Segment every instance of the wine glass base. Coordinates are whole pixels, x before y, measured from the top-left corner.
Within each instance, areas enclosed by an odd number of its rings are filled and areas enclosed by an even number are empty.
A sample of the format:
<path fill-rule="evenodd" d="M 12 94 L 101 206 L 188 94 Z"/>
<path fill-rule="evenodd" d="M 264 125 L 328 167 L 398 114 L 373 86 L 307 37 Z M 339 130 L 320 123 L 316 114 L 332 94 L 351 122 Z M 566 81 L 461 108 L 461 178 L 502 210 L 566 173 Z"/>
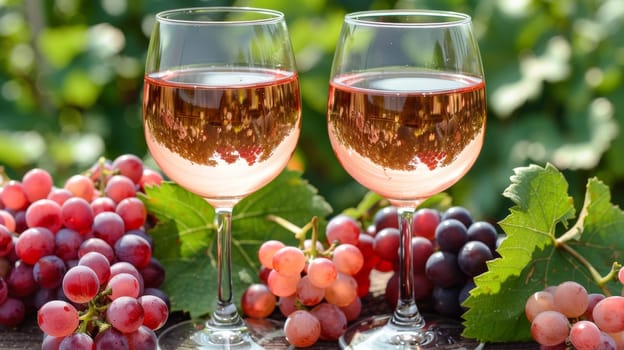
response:
<path fill-rule="evenodd" d="M 277 338 L 283 337 L 282 324 L 279 322 L 271 320 L 250 320 L 246 320 L 247 327 L 231 330 L 216 329 L 208 327 L 204 324 L 199 324 L 192 321 L 185 321 L 175 325 L 165 330 L 158 338 L 158 350 L 199 350 L 222 349 L 245 350 L 260 350 L 264 349 L 263 345 L 268 344 Z"/>
<path fill-rule="evenodd" d="M 367 349 L 376 350 L 419 349 L 455 349 L 470 350 L 479 348 L 479 343 L 473 340 L 463 338 L 461 335 L 463 327 L 459 321 L 445 318 L 435 315 L 424 315 L 426 323 L 422 329 L 405 331 L 389 323 L 391 315 L 369 317 L 349 327 L 339 340 L 339 344 L 342 349 L 353 350 L 363 350 Z"/>

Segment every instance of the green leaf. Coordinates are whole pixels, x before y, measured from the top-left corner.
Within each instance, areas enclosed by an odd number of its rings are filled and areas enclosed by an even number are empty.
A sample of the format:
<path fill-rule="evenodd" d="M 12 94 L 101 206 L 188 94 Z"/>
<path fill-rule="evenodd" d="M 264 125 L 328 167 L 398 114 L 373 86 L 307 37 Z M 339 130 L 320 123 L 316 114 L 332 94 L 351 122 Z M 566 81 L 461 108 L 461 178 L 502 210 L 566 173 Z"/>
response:
<path fill-rule="evenodd" d="M 214 209 L 203 199 L 170 182 L 164 182 L 162 185 L 146 188 L 146 194 L 142 197 L 150 214 L 154 215 L 159 222 L 150 232 L 154 240 L 155 251 L 154 255 L 165 267 L 166 278 L 162 288 L 171 299 L 172 311 L 182 311 L 189 312 L 192 318 L 196 318 L 208 313 L 215 307 L 217 298 L 216 289 L 217 271 L 216 232 L 214 224 Z M 300 227 L 305 225 L 314 216 L 318 216 L 320 232 L 324 232 L 325 218 L 333 210 L 297 172 L 285 171 L 268 185 L 243 200 L 234 208 L 232 227 L 232 256 L 234 301 L 238 304 L 241 294 L 248 285 L 258 281 L 257 273 L 260 265 L 257 259 L 257 249 L 265 240 L 276 239 L 291 245 L 297 245 L 293 233 L 265 218 L 270 214 L 281 217 Z"/>
<path fill-rule="evenodd" d="M 570 225 L 570 221 L 576 217 L 572 198 L 568 196 L 568 183 L 562 174 L 553 166 L 549 164 L 544 168 L 535 165 L 515 169 L 515 175 L 510 178 L 512 183 L 503 194 L 514 202 L 509 214 L 500 224 L 507 236 L 499 248 L 500 258 L 490 261 L 487 272 L 475 278 L 476 287 L 464 304 L 468 309 L 464 316 L 464 336 L 486 342 L 523 341 L 531 339 L 530 326 L 525 316 L 524 309 L 526 301 L 531 294 L 546 287 L 570 280 L 580 282 L 591 292 L 610 293 L 610 289 L 618 293 L 621 286 L 616 280 L 604 284 L 599 278 L 608 275 L 614 262 L 621 262 L 624 240 L 620 234 L 624 228 L 624 211 L 610 203 L 611 197 L 608 187 L 595 178 L 588 180 L 585 201 L 575 224 Z"/>

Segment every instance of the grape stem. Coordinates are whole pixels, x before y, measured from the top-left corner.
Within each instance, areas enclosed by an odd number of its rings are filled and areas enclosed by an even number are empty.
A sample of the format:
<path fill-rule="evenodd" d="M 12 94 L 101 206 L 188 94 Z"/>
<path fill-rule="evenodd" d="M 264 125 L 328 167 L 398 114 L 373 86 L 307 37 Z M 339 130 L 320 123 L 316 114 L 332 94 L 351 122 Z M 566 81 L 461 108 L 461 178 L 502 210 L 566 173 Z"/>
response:
<path fill-rule="evenodd" d="M 588 195 L 585 199 L 584 203 L 576 223 L 566 232 L 554 240 L 554 247 L 562 249 L 569 254 L 588 270 L 593 280 L 605 295 L 611 295 L 611 293 L 606 286 L 607 283 L 616 277 L 618 272 L 622 265 L 617 262 L 614 262 L 609 272 L 603 277 L 592 264 L 581 254 L 569 245 L 566 243 L 570 240 L 576 239 L 583 233 L 585 217 L 587 217 L 590 200 Z"/>
<path fill-rule="evenodd" d="M 316 243 L 318 240 L 318 216 L 313 216 L 311 220 L 302 227 L 300 227 L 285 219 L 281 217 L 271 214 L 267 215 L 267 219 L 276 223 L 294 234 L 295 238 L 299 241 L 299 246 L 303 251 L 307 231 L 312 230 L 310 253 L 312 257 L 316 257 L 318 253 L 316 249 Z"/>

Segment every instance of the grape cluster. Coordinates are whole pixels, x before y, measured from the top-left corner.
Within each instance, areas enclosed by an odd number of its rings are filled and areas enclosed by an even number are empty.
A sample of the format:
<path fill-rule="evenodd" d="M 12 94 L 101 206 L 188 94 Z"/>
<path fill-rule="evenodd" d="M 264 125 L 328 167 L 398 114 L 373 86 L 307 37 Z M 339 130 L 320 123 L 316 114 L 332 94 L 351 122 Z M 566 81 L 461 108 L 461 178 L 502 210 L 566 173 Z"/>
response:
<path fill-rule="evenodd" d="M 326 228 L 327 246 L 315 239 L 305 240 L 300 247 L 288 246 L 281 241 L 273 240 L 266 241 L 259 247 L 258 258 L 261 264 L 259 275 L 262 283 L 250 285 L 244 293 L 241 300 L 241 307 L 245 315 L 252 318 L 264 318 L 272 314 L 277 307 L 286 320 L 284 324 L 285 339 L 292 345 L 298 347 L 308 347 L 320 340 L 336 341 L 344 332 L 348 322 L 358 318 L 361 311 L 361 297 L 368 293 L 368 289 L 364 290 L 358 280 L 362 274 L 369 275 L 371 270 L 365 267 L 365 259 L 360 247 L 360 238 L 363 234 L 359 223 L 352 218 L 344 215 L 338 215 L 330 220 Z"/>
<path fill-rule="evenodd" d="M 589 293 L 583 285 L 574 281 L 566 281 L 559 284 L 534 293 L 527 299 L 525 306 L 525 314 L 531 325 L 531 333 L 535 341 L 544 347 L 551 349 L 567 349 L 569 344 L 577 350 L 600 349 L 609 350 L 624 349 L 624 296 L 607 296 L 602 293 Z M 620 282 L 624 284 L 624 268 L 619 270 L 618 277 Z"/>
<path fill-rule="evenodd" d="M 147 185 L 160 183 L 163 179 L 159 173 L 145 166 L 139 157 L 126 153 L 112 160 L 102 159 L 85 172 L 69 177 L 60 188 L 55 186 L 51 176 L 45 169 L 35 168 L 25 173 L 21 180 L 9 180 L 0 184 L 0 326 L 12 327 L 20 325 L 29 313 L 36 313 L 39 326 L 45 334 L 42 349 L 125 349 L 156 349 L 154 330 L 164 325 L 168 316 L 169 297 L 159 289 L 164 279 L 164 269 L 160 262 L 152 256 L 153 242 L 146 230 L 151 225 L 146 208 L 137 195 Z"/>
<path fill-rule="evenodd" d="M 432 208 L 421 208 L 414 213 L 412 247 L 415 299 L 421 309 L 450 317 L 459 317 L 465 311 L 461 305 L 468 296 L 470 291 L 474 286 L 473 278 L 487 270 L 487 262 L 497 256 L 496 250 L 502 239 L 494 225 L 486 221 L 476 221 L 465 207 L 453 206 L 442 212 Z M 389 272 L 395 271 L 386 287 L 386 297 L 392 305 L 396 305 L 398 294 L 398 250 L 400 236 L 398 226 L 397 211 L 396 207 L 388 206 L 376 212 L 372 225 L 369 229 L 373 238 L 373 255 L 366 258 L 377 262 L 374 268 Z"/>

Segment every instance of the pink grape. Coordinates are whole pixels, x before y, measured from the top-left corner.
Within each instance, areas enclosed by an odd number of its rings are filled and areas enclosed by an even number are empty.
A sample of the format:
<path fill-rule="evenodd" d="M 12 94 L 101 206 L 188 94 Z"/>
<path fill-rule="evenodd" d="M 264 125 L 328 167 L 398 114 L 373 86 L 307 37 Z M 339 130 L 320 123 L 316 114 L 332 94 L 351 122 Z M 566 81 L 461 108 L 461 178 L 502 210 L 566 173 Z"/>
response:
<path fill-rule="evenodd" d="M 100 332 L 99 332 L 95 338 L 94 337 L 95 349 L 93 350 L 109 350 L 113 349 L 118 350 L 130 350 L 129 340 L 118 330 L 112 327 Z"/>
<path fill-rule="evenodd" d="M 563 343 L 566 339 L 569 333 L 569 322 L 566 316 L 557 311 L 545 311 L 540 313 L 536 316 L 531 324 L 531 332 L 534 339 L 539 344 L 547 346 L 554 346 Z"/>
<path fill-rule="evenodd" d="M 14 211 L 18 211 L 26 209 L 29 203 L 23 184 L 19 181 L 11 180 L 3 185 L 3 189 L 0 193 L 0 199 L 6 208 Z"/>
<path fill-rule="evenodd" d="M 325 289 L 317 287 L 311 282 L 309 276 L 307 275 L 301 278 L 297 284 L 296 289 L 296 294 L 297 298 L 303 305 L 308 306 L 315 306 L 321 302 L 325 295 Z"/>
<path fill-rule="evenodd" d="M 52 177 L 49 172 L 43 169 L 37 168 L 33 168 L 26 172 L 23 176 L 21 181 L 23 185 L 26 196 L 29 202 L 34 202 L 40 199 L 46 198 L 53 186 L 53 181 Z"/>
<path fill-rule="evenodd" d="M 138 269 L 145 267 L 149 264 L 152 256 L 151 246 L 147 240 L 137 235 L 129 234 L 125 234 L 116 241 L 113 248 L 114 248 L 115 255 L 119 261 L 125 261 L 130 263 Z"/>
<path fill-rule="evenodd" d="M 89 202 L 82 198 L 78 197 L 73 197 L 64 202 L 61 208 L 61 214 L 63 225 L 67 228 L 72 229 L 82 234 L 85 234 L 91 231 L 94 218 L 93 210 Z"/>
<path fill-rule="evenodd" d="M 0 225 L 2 225 L 10 232 L 15 232 L 16 228 L 16 224 L 14 216 L 6 210 L 0 209 Z"/>
<path fill-rule="evenodd" d="M 111 198 L 107 197 L 98 197 L 91 201 L 90 205 L 91 205 L 93 212 L 94 216 L 102 212 L 115 212 L 116 210 L 116 204 Z"/>
<path fill-rule="evenodd" d="M 566 281 L 558 285 L 553 293 L 553 297 L 555 308 L 566 316 L 572 318 L 581 316 L 586 310 L 589 304 L 588 293 L 584 286 L 577 282 L 571 281 Z"/>
<path fill-rule="evenodd" d="M 35 282 L 42 288 L 51 289 L 58 288 L 61 284 L 66 271 L 65 264 L 63 260 L 55 255 L 48 255 L 39 259 L 33 267 L 33 274 Z"/>
<path fill-rule="evenodd" d="M 274 310 L 276 306 L 276 297 L 265 284 L 255 283 L 247 287 L 241 298 L 241 306 L 244 314 L 249 317 L 258 319 L 268 317 Z"/>
<path fill-rule="evenodd" d="M 145 326 L 141 326 L 135 331 L 130 333 L 124 334 L 128 342 L 130 349 L 135 350 L 152 350 L 157 349 L 157 337 L 154 331 Z"/>
<path fill-rule="evenodd" d="M 273 269 L 283 275 L 288 276 L 298 275 L 302 272 L 305 267 L 306 263 L 306 259 L 304 253 L 299 249 L 295 247 L 287 246 L 276 251 L 273 257 Z"/>
<path fill-rule="evenodd" d="M 68 270 L 63 279 L 62 286 L 65 296 L 70 300 L 76 303 L 85 303 L 93 299 L 99 291 L 100 287 L 100 282 L 97 274 L 90 267 L 82 265 L 77 265 Z"/>
<path fill-rule="evenodd" d="M 62 206 L 66 200 L 74 197 L 73 193 L 72 193 L 68 190 L 64 188 L 53 188 L 50 192 L 46 198 L 52 200 L 56 202 L 60 205 Z"/>
<path fill-rule="evenodd" d="M 92 229 L 95 237 L 102 239 L 107 242 L 110 246 L 114 246 L 115 242 L 124 235 L 125 229 L 123 220 L 116 212 L 103 212 L 96 215 L 94 218 Z"/>
<path fill-rule="evenodd" d="M 258 251 L 258 258 L 261 264 L 265 267 L 269 269 L 273 269 L 273 257 L 276 251 L 286 246 L 283 242 L 276 240 L 268 240 L 261 244 Z"/>
<path fill-rule="evenodd" d="M 121 175 L 113 175 L 108 181 L 106 185 L 105 190 L 106 195 L 112 199 L 117 203 L 121 202 L 125 198 L 135 197 L 136 193 L 136 188 L 134 183 L 128 177 Z"/>
<path fill-rule="evenodd" d="M 120 273 L 110 278 L 108 282 L 107 288 L 111 289 L 110 299 L 114 300 L 120 297 L 126 296 L 136 298 L 140 295 L 140 288 L 139 281 L 132 275 L 128 273 Z"/>
<path fill-rule="evenodd" d="M 63 224 L 61 216 L 61 206 L 55 201 L 45 198 L 36 201 L 30 204 L 26 210 L 26 223 L 28 227 L 44 227 L 54 233 L 56 232 L 61 228 Z"/>
<path fill-rule="evenodd" d="M 576 350 L 589 350 L 598 349 L 601 341 L 601 330 L 594 323 L 589 321 L 582 320 L 574 323 L 571 327 L 569 337 L 570 341 L 574 346 Z"/>
<path fill-rule="evenodd" d="M 76 174 L 67 179 L 64 185 L 64 188 L 70 191 L 73 195 L 84 199 L 90 201 L 94 198 L 95 190 L 94 184 L 92 180 L 88 176 L 80 174 Z"/>
<path fill-rule="evenodd" d="M 320 339 L 324 340 L 335 341 L 344 333 L 347 327 L 347 318 L 341 309 L 335 305 L 327 303 L 321 303 L 315 307 L 309 312 L 313 315 L 320 321 L 321 331 Z"/>
<path fill-rule="evenodd" d="M 54 235 L 49 229 L 41 227 L 33 227 L 35 228 L 30 228 L 21 233 L 15 246 L 15 251 L 18 257 L 23 261 L 28 264 L 34 265 L 41 257 L 53 254 L 54 252 Z"/>
<path fill-rule="evenodd" d="M 91 350 L 94 344 L 93 339 L 86 333 L 74 333 L 62 339 L 59 345 L 58 350 Z"/>
<path fill-rule="evenodd" d="M 159 297 L 152 295 L 143 295 L 138 298 L 138 300 L 142 307 L 144 312 L 144 317 L 143 324 L 147 327 L 152 330 L 157 330 L 164 326 L 168 318 L 168 314 L 169 312 L 168 307 L 164 300 Z"/>
<path fill-rule="evenodd" d="M 143 323 L 144 319 L 144 310 L 139 301 L 135 297 L 125 296 L 121 296 L 112 300 L 106 311 L 106 319 L 112 326 L 123 333 L 128 333 L 136 331 Z"/>
<path fill-rule="evenodd" d="M 349 275 L 354 276 L 363 267 L 364 263 L 364 257 L 358 247 L 351 244 L 342 244 L 335 248 L 334 253 L 332 259 L 338 271 Z"/>
<path fill-rule="evenodd" d="M 353 277 L 342 273 L 338 273 L 336 280 L 325 290 L 325 299 L 330 303 L 336 305 L 340 307 L 350 305 L 357 296 L 357 283 Z"/>
<path fill-rule="evenodd" d="M 53 300 L 43 305 L 38 311 L 37 315 L 38 325 L 44 333 L 57 337 L 62 337 L 67 336 L 73 333 L 79 324 L 79 317 L 78 312 L 74 306 L 64 301 L 58 300 Z"/>
<path fill-rule="evenodd" d="M 271 270 L 269 274 L 267 283 L 269 288 L 273 294 L 279 297 L 288 296 L 294 294 L 296 291 L 297 284 L 302 277 L 299 275 L 290 275 L 286 276 L 281 274 L 275 270 Z"/>
<path fill-rule="evenodd" d="M 297 310 L 297 299 L 295 294 L 294 294 L 283 297 L 279 297 L 279 301 L 278 306 L 279 310 L 282 314 L 283 315 L 287 317 L 288 316 L 293 312 Z"/>
<path fill-rule="evenodd" d="M 554 300 L 553 295 L 549 292 L 543 291 L 539 291 L 532 294 L 527 300 L 525 304 L 525 314 L 529 322 L 532 322 L 536 315 L 544 311 L 551 310 L 555 310 Z"/>
<path fill-rule="evenodd" d="M 309 347 L 317 342 L 321 334 L 321 325 L 319 320 L 309 312 L 304 310 L 296 310 L 288 316 L 284 325 L 284 333 L 287 341 L 292 345 L 296 347 Z"/>
<path fill-rule="evenodd" d="M 147 211 L 144 204 L 139 198 L 135 197 L 130 197 L 122 200 L 117 204 L 115 211 L 123 220 L 126 231 L 137 229 L 141 228 L 145 223 L 147 218 Z"/>
<path fill-rule="evenodd" d="M 131 154 L 125 154 L 119 156 L 113 160 L 112 165 L 112 169 L 119 172 L 119 174 L 126 176 L 136 184 L 138 184 L 142 177 L 144 168 L 143 166 L 143 162 L 140 158 L 135 155 Z"/>
<path fill-rule="evenodd" d="M 346 317 L 348 322 L 355 321 L 360 316 L 362 309 L 362 302 L 360 298 L 359 297 L 354 299 L 354 300 L 351 304 L 339 308 L 342 310 Z"/>
<path fill-rule="evenodd" d="M 355 245 L 358 245 L 359 236 L 361 229 L 357 221 L 351 217 L 343 214 L 340 214 L 330 219 L 326 227 L 326 236 L 330 245 L 336 241 L 343 243 L 347 243 Z"/>
<path fill-rule="evenodd" d="M 624 297 L 620 296 L 610 296 L 598 302 L 593 309 L 592 316 L 594 323 L 603 331 L 609 333 L 615 333 L 624 331 Z"/>
<path fill-rule="evenodd" d="M 79 258 L 78 265 L 86 266 L 93 270 L 96 274 L 98 278 L 100 286 L 106 285 L 109 280 L 111 274 L 110 269 L 110 264 L 107 258 L 103 254 L 96 252 L 90 252 Z"/>
<path fill-rule="evenodd" d="M 324 257 L 318 257 L 311 260 L 308 265 L 307 271 L 307 275 L 310 279 L 311 283 L 319 288 L 326 288 L 330 286 L 335 280 L 338 274 L 338 270 L 332 260 Z"/>

